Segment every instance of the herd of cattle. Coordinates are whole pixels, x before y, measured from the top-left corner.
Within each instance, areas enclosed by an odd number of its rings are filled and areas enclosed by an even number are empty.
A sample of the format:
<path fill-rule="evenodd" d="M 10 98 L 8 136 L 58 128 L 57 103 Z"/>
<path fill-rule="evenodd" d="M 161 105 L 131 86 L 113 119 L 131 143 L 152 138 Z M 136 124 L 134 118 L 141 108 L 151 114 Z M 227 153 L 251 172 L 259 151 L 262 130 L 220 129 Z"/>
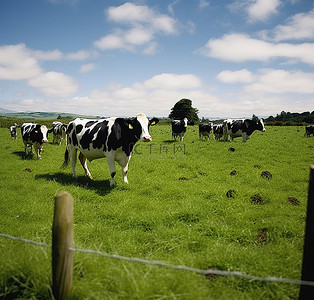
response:
<path fill-rule="evenodd" d="M 48 130 L 47 126 L 34 123 L 23 123 L 21 126 L 21 133 L 25 149 L 25 154 L 28 155 L 32 150 L 33 145 L 37 158 L 41 158 L 41 153 L 44 143 L 48 142 L 48 134 L 53 132 L 53 144 L 60 144 L 63 138 L 66 142 L 66 151 L 65 149 L 63 168 L 67 165 L 70 159 L 72 168 L 73 176 L 77 177 L 76 169 L 77 155 L 77 151 L 79 151 L 79 160 L 87 176 L 92 179 L 91 174 L 87 166 L 87 160 L 91 161 L 99 158 L 106 157 L 111 177 L 110 186 L 116 185 L 114 178 L 116 173 L 115 160 L 121 166 L 124 183 L 128 183 L 127 175 L 128 167 L 134 145 L 137 141 L 150 142 L 152 138 L 149 132 L 149 127 L 156 124 L 160 121 L 156 118 L 149 120 L 145 114 L 140 113 L 134 119 L 124 118 L 92 119 L 86 119 L 78 118 L 66 124 L 57 121 L 53 122 L 52 128 Z M 209 140 L 210 133 L 213 132 L 213 140 L 232 141 L 237 137 L 242 137 L 244 143 L 249 139 L 253 132 L 257 130 L 265 132 L 266 130 L 262 119 L 254 120 L 246 119 L 236 120 L 226 119 L 222 124 L 204 123 L 199 123 L 199 135 L 200 139 L 206 138 Z M 188 118 L 181 120 L 171 120 L 172 136 L 175 141 L 177 137 L 182 141 L 188 125 Z M 12 139 L 16 139 L 18 124 L 14 124 L 10 129 Z M 309 124 L 306 128 L 305 136 L 314 135 L 314 126 Z"/>

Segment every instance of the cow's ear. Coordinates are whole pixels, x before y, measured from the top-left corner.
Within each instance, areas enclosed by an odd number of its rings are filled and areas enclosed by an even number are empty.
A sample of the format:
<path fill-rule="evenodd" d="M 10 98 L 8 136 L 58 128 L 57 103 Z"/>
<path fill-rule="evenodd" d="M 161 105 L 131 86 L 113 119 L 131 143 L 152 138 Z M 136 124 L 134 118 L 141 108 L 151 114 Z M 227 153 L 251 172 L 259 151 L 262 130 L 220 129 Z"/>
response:
<path fill-rule="evenodd" d="M 154 118 L 149 121 L 149 125 L 152 126 L 156 125 L 159 121 L 159 119 L 158 118 Z"/>
<path fill-rule="evenodd" d="M 134 126 L 133 128 L 133 124 L 132 120 L 128 119 L 126 121 L 125 119 L 125 124 L 128 128 L 129 130 L 133 130 Z"/>

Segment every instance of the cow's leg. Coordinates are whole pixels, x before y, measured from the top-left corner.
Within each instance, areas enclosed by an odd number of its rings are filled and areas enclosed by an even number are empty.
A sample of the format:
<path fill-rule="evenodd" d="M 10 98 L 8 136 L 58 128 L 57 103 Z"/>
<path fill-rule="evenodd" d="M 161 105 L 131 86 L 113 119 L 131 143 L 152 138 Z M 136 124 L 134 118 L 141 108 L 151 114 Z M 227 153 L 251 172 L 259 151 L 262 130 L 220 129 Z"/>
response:
<path fill-rule="evenodd" d="M 86 176 L 90 178 L 91 180 L 92 178 L 91 174 L 87 166 L 87 160 L 85 156 L 80 152 L 79 155 L 79 159 L 82 166 L 85 172 Z"/>
<path fill-rule="evenodd" d="M 249 135 L 246 134 L 248 133 L 244 133 L 242 134 L 243 142 L 245 142 L 249 139 Z"/>
<path fill-rule="evenodd" d="M 40 144 L 36 143 L 34 143 L 34 150 L 38 159 L 41 159 L 41 154 L 42 146 Z"/>
<path fill-rule="evenodd" d="M 108 153 L 107 152 L 106 157 L 109 168 L 110 176 L 111 174 L 110 186 L 114 186 L 116 184 L 114 178 L 115 174 L 116 176 L 115 158 L 115 153 L 112 151 Z"/>
<path fill-rule="evenodd" d="M 77 178 L 76 168 L 77 154 L 77 149 L 73 148 L 75 149 L 71 148 L 73 149 L 69 149 L 70 154 L 70 158 L 72 169 L 74 179 L 75 178 Z"/>
<path fill-rule="evenodd" d="M 125 183 L 128 183 L 127 174 L 128 170 L 128 166 L 130 158 L 131 158 L 131 153 L 130 156 L 128 156 L 123 152 L 121 152 L 116 154 L 116 159 L 121 167 L 122 171 L 122 173 L 123 179 Z"/>
<path fill-rule="evenodd" d="M 29 155 L 28 154 L 28 147 L 26 142 L 24 140 L 23 143 L 24 141 L 24 146 L 25 156 Z"/>

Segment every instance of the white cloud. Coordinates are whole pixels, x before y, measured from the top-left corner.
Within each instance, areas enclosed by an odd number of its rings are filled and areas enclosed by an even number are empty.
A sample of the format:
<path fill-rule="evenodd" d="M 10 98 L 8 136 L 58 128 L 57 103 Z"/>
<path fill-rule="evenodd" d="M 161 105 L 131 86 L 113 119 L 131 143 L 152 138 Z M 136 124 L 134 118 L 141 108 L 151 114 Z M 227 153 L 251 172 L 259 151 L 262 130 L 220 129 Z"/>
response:
<path fill-rule="evenodd" d="M 279 58 L 294 59 L 309 64 L 314 65 L 314 44 L 310 43 L 295 44 L 283 43 L 276 44 L 256 39 L 251 38 L 247 35 L 241 34 L 231 34 L 223 36 L 221 39 L 210 39 L 207 44 L 198 51 L 205 56 L 217 58 L 222 60 L 238 62 L 253 61 L 268 61 L 271 59 Z"/>
<path fill-rule="evenodd" d="M 252 73 L 246 69 L 242 69 L 242 70 L 233 71 L 227 70 L 220 72 L 217 76 L 218 79 L 223 82 L 228 83 L 249 83 L 253 81 L 254 77 Z"/>
<path fill-rule="evenodd" d="M 204 0 L 200 0 L 199 4 L 199 8 L 201 9 L 205 9 L 206 8 L 210 5 L 209 1 Z"/>
<path fill-rule="evenodd" d="M 95 69 L 96 68 L 96 64 L 92 63 L 88 63 L 90 64 L 85 64 L 80 67 L 79 72 L 82 73 L 86 73 L 91 71 Z"/>
<path fill-rule="evenodd" d="M 47 72 L 28 80 L 28 85 L 33 88 L 37 89 L 42 94 L 49 97 L 68 97 L 74 94 L 78 89 L 78 85 L 74 79 L 62 73 L 56 72 Z"/>
<path fill-rule="evenodd" d="M 156 44 L 155 39 L 157 34 L 161 34 L 172 35 L 177 33 L 176 20 L 164 14 L 161 14 L 155 10 L 143 5 L 138 5 L 128 2 L 120 6 L 112 7 L 106 10 L 107 20 L 117 23 L 120 27 L 115 29 L 113 32 L 105 36 L 94 42 L 94 46 L 102 50 L 106 50 L 119 49 L 127 51 L 136 51 L 136 50 L 151 54 L 155 52 L 151 49 L 156 49 Z"/>
<path fill-rule="evenodd" d="M 38 50 L 32 51 L 32 54 L 36 59 L 41 60 L 61 60 L 64 56 L 62 52 L 60 50 L 56 49 L 55 50 L 47 51 Z"/>
<path fill-rule="evenodd" d="M 95 47 L 100 49 L 102 50 L 121 49 L 130 50 L 133 48 L 129 45 L 128 45 L 125 43 L 123 33 L 120 31 L 115 31 L 117 32 L 108 35 L 99 39 L 100 40 L 95 41 L 94 44 Z"/>
<path fill-rule="evenodd" d="M 201 79 L 192 74 L 184 74 L 180 75 L 176 74 L 172 74 L 162 73 L 164 74 L 157 75 L 148 80 L 144 82 L 145 87 L 149 88 L 150 89 L 163 89 L 167 90 L 176 89 L 196 89 L 201 87 L 202 85 Z"/>
<path fill-rule="evenodd" d="M 291 93 L 306 94 L 310 94 L 314 93 L 314 73 L 308 73 L 301 71 L 289 71 L 283 70 L 265 69 L 267 70 L 262 70 L 261 74 L 257 76 L 257 80 L 251 85 L 245 86 L 245 91 L 255 93 L 257 92 L 262 93 Z"/>
<path fill-rule="evenodd" d="M 76 52 L 70 53 L 69 52 L 66 56 L 67 59 L 72 60 L 77 60 L 79 61 L 84 60 L 90 57 L 90 53 L 89 52 L 84 50 L 81 50 Z"/>
<path fill-rule="evenodd" d="M 255 0 L 254 3 L 250 4 L 247 9 L 248 14 L 249 16 L 249 20 L 253 22 L 258 21 L 264 21 L 268 19 L 271 15 L 276 14 L 281 3 L 281 1 L 279 0 Z"/>
<path fill-rule="evenodd" d="M 280 25 L 276 26 L 273 30 L 263 32 L 267 38 L 271 39 L 276 42 L 279 42 L 285 40 L 300 40 L 309 39 L 314 40 L 314 8 L 309 12 L 297 14 L 290 18 L 286 25 Z"/>
<path fill-rule="evenodd" d="M 41 73 L 41 69 L 39 65 L 37 60 L 32 56 L 32 52 L 23 44 L 16 45 L 10 45 L 0 46 L 0 79 L 9 80 L 22 80 L 26 79 L 31 78 L 40 74 Z"/>

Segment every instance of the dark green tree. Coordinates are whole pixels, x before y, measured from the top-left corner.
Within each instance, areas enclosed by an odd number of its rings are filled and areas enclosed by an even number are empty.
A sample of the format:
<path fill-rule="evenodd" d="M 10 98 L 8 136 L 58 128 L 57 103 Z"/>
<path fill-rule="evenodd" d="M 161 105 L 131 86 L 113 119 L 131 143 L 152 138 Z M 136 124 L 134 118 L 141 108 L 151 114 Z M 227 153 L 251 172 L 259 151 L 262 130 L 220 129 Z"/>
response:
<path fill-rule="evenodd" d="M 198 109 L 192 107 L 192 101 L 188 99 L 181 99 L 181 100 L 177 102 L 171 110 L 169 117 L 171 119 L 184 119 L 185 117 L 188 119 L 189 123 L 194 123 L 192 124 L 198 123 L 199 119 L 198 118 Z"/>

